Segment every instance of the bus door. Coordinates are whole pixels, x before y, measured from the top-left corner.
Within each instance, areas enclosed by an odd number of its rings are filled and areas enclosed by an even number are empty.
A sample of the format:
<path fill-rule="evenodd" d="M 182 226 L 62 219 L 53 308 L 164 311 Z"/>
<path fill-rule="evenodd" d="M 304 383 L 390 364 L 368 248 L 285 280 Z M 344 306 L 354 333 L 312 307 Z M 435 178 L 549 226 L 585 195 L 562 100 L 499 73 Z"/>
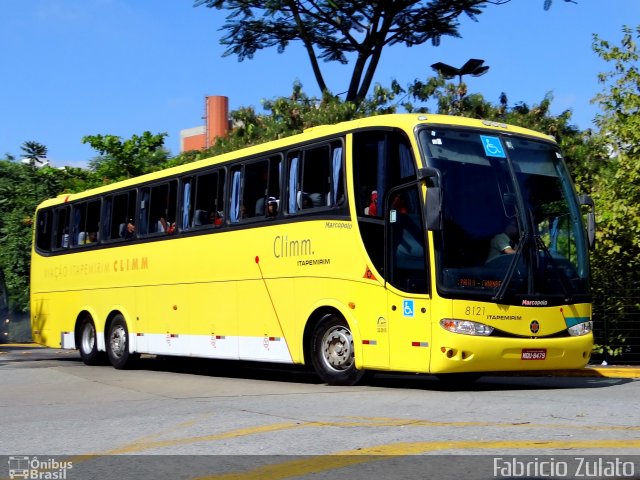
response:
<path fill-rule="evenodd" d="M 391 190 L 386 202 L 386 247 L 385 274 L 387 291 L 389 342 L 390 340 L 390 367 L 394 370 L 424 372 L 429 372 L 431 325 L 431 301 L 428 295 L 429 288 L 426 252 L 426 231 L 422 219 L 419 186 L 415 185 Z"/>

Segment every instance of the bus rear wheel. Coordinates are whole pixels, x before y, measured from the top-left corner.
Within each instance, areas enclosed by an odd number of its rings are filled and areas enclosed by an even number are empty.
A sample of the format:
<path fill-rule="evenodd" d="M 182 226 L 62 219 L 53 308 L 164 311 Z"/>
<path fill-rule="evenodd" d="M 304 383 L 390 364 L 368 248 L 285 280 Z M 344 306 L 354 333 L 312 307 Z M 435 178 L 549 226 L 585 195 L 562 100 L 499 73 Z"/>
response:
<path fill-rule="evenodd" d="M 97 345 L 97 334 L 95 325 L 91 317 L 86 316 L 81 321 L 78 330 L 78 336 L 79 342 L 78 347 L 81 359 L 87 365 L 100 365 L 105 363 L 105 353 L 99 351 Z"/>
<path fill-rule="evenodd" d="M 364 377 L 364 370 L 358 370 L 355 366 L 355 361 L 353 337 L 347 323 L 341 318 L 332 314 L 327 314 L 319 321 L 314 330 L 312 338 L 312 363 L 318 375 L 330 385 L 354 385 Z"/>
<path fill-rule="evenodd" d="M 135 353 L 130 353 L 129 348 L 129 334 L 125 319 L 120 313 L 114 317 L 108 330 L 107 343 L 106 347 L 109 360 L 113 367 L 117 369 L 124 369 L 132 367 L 139 358 L 139 354 Z"/>

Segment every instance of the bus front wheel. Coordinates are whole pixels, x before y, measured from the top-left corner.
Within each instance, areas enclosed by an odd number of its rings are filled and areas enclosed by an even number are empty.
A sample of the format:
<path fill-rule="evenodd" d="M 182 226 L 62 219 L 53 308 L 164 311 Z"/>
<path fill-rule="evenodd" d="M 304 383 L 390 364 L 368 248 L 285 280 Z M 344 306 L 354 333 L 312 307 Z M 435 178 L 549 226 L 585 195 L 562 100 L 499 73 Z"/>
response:
<path fill-rule="evenodd" d="M 105 357 L 104 352 L 99 352 L 97 345 L 97 335 L 95 325 L 91 317 L 86 316 L 81 320 L 78 331 L 78 347 L 81 359 L 87 365 L 99 365 L 105 363 Z"/>
<path fill-rule="evenodd" d="M 110 363 L 117 369 L 125 369 L 131 367 L 139 357 L 139 354 L 129 352 L 129 335 L 125 319 L 120 313 L 114 317 L 108 330 L 107 343 L 106 347 Z"/>
<path fill-rule="evenodd" d="M 314 330 L 312 340 L 312 363 L 318 375 L 330 385 L 353 385 L 363 378 L 364 371 L 356 369 L 355 361 L 353 337 L 346 322 L 341 318 L 332 314 L 327 314 L 319 321 Z"/>

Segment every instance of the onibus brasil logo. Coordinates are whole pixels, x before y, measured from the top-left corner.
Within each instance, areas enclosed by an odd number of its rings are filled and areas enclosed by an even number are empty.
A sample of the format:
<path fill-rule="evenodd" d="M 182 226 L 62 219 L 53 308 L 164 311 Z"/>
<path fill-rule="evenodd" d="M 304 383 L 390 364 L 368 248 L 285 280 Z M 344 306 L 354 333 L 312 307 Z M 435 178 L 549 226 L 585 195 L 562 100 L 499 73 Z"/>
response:
<path fill-rule="evenodd" d="M 73 462 L 69 461 L 59 461 L 51 458 L 41 459 L 37 457 L 21 456 L 10 456 L 8 461 L 9 467 L 9 478 L 14 479 L 53 480 L 63 480 L 67 479 L 67 470 L 73 469 Z"/>

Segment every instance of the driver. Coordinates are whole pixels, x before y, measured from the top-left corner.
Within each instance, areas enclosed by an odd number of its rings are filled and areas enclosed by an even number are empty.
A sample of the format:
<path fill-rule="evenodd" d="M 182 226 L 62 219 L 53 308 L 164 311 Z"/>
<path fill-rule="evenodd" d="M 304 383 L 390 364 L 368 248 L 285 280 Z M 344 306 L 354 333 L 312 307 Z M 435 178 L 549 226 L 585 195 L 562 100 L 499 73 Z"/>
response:
<path fill-rule="evenodd" d="M 504 231 L 494 236 L 491 241 L 487 261 L 488 262 L 504 254 L 515 254 L 517 250 L 515 246 L 518 238 L 518 228 L 516 223 L 512 221 L 506 226 Z"/>

